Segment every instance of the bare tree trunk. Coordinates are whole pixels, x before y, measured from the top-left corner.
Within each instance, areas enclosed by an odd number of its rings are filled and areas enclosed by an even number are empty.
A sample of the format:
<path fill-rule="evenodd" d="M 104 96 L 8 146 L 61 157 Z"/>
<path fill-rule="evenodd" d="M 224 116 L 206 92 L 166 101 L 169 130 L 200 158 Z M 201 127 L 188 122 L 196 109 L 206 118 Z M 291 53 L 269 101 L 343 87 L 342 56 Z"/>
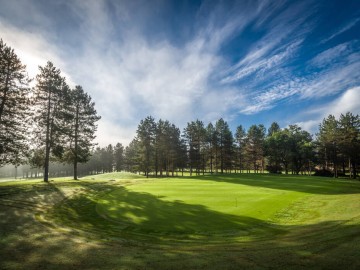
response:
<path fill-rule="evenodd" d="M 49 90 L 48 101 L 47 115 L 46 130 L 46 134 L 45 151 L 45 155 L 44 174 L 44 182 L 48 182 L 49 172 L 49 166 L 50 148 L 50 115 L 51 109 L 50 104 L 51 106 L 51 101 L 50 96 L 51 98 L 51 93 Z"/>

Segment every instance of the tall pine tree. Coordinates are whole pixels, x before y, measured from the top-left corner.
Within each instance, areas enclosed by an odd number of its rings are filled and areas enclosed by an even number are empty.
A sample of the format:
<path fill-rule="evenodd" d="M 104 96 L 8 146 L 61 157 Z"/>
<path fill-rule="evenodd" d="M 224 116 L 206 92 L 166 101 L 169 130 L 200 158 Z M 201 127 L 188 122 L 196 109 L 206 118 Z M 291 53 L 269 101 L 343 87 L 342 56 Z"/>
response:
<path fill-rule="evenodd" d="M 61 71 L 54 66 L 51 62 L 47 62 L 46 66 L 43 67 L 39 66 L 40 73 L 36 77 L 36 83 L 34 99 L 35 111 L 35 118 L 36 128 L 35 132 L 39 146 L 40 147 L 44 148 L 45 157 L 44 162 L 44 181 L 48 183 L 50 155 L 59 156 L 62 154 L 66 139 L 64 127 L 67 127 L 67 108 L 69 100 L 69 88 L 65 82 L 65 78 L 61 77 Z"/>
<path fill-rule="evenodd" d="M 96 122 L 100 119 L 95 109 L 95 103 L 92 101 L 91 96 L 84 92 L 83 88 L 78 85 L 70 93 L 70 98 L 68 106 L 67 122 L 71 124 L 68 127 L 68 133 L 70 140 L 69 139 L 68 149 L 66 157 L 66 161 L 73 164 L 74 172 L 73 176 L 76 181 L 78 178 L 78 163 L 83 163 L 88 161 L 91 154 L 91 150 L 95 144 L 93 142 L 97 128 Z"/>
<path fill-rule="evenodd" d="M 140 164 L 140 169 L 146 173 L 144 174 L 148 177 L 151 170 L 153 169 L 155 164 L 154 159 L 155 154 L 154 152 L 154 148 L 156 133 L 156 124 L 154 118 L 149 116 L 142 120 L 138 126 L 137 133 L 137 139 L 139 143 L 139 148 L 140 156 L 139 154 Z"/>
<path fill-rule="evenodd" d="M 28 148 L 27 143 L 29 124 L 29 116 L 30 112 L 29 95 L 30 91 L 29 86 L 30 81 L 27 75 L 26 66 L 22 64 L 20 60 L 12 48 L 8 46 L 0 38 L 0 166 L 10 163 L 18 165 L 26 152 Z"/>
<path fill-rule="evenodd" d="M 115 170 L 118 172 L 122 171 L 125 167 L 125 162 L 124 157 L 125 151 L 124 147 L 121 143 L 117 143 L 114 148 L 114 154 L 115 166 Z"/>
<path fill-rule="evenodd" d="M 356 168 L 360 162 L 360 119 L 359 115 L 355 115 L 349 112 L 348 113 L 340 115 L 339 121 L 339 138 L 340 150 L 345 157 L 349 159 L 349 169 L 350 177 L 355 179 L 357 176 L 357 172 Z"/>

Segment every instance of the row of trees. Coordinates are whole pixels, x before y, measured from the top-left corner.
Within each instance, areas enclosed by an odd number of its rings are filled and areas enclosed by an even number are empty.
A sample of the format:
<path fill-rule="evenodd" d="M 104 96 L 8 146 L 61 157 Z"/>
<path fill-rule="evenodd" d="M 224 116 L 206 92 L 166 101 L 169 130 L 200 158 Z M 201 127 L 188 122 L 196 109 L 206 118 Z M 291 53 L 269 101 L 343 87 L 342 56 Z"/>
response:
<path fill-rule="evenodd" d="M 282 129 L 274 122 L 268 130 L 262 125 L 253 125 L 246 131 L 242 126 L 238 126 L 234 136 L 225 120 L 219 119 L 214 125 L 210 123 L 205 126 L 201 120 L 191 121 L 182 132 L 173 124 L 168 121 L 160 120 L 156 122 L 154 118 L 148 117 L 141 121 L 137 130 L 137 135 L 126 148 L 121 143 L 93 149 L 88 162 L 81 164 L 78 169 L 80 175 L 87 175 L 117 171 L 143 172 L 145 175 L 168 176 L 180 173 L 186 170 L 193 174 L 202 174 L 206 172 L 262 172 L 266 170 L 273 173 L 310 173 L 315 169 L 332 172 L 336 177 L 349 171 L 351 177 L 356 178 L 356 168 L 359 164 L 359 117 L 349 113 L 340 116 L 339 121 L 330 115 L 321 125 L 316 140 L 306 131 L 295 125 Z M 50 164 L 51 171 L 50 176 L 66 176 L 71 172 L 71 166 L 57 162 Z M 20 168 L 23 177 L 35 177 L 40 175 L 37 169 L 27 165 Z M 14 173 L 13 169 L 8 168 L 7 173 Z M 336 130 L 331 126 L 336 122 Z"/>
<path fill-rule="evenodd" d="M 343 175 L 346 171 L 350 171 L 350 177 L 356 178 L 356 169 L 359 164 L 360 156 L 360 121 L 359 116 L 348 113 L 337 119 L 331 115 L 323 121 L 315 141 L 308 132 L 295 125 L 282 129 L 275 121 L 268 130 L 262 125 L 251 125 L 247 131 L 242 126 L 238 126 L 234 135 L 230 129 L 228 123 L 221 118 L 214 124 L 210 123 L 206 125 L 200 120 L 189 122 L 182 133 L 176 126 L 168 121 L 160 120 L 156 122 L 154 118 L 150 116 L 141 121 L 138 127 L 136 136 L 125 150 L 123 159 L 124 163 L 123 168 L 130 171 L 142 171 L 147 176 L 151 173 L 155 175 L 172 175 L 177 171 L 189 170 L 190 174 L 194 173 L 198 174 L 208 172 L 250 172 L 250 170 L 257 172 L 269 171 L 273 173 L 279 173 L 283 171 L 287 174 L 291 172 L 295 174 L 304 173 L 309 173 L 316 168 L 334 172 L 336 178 L 339 174 L 338 169 L 341 164 Z"/>
<path fill-rule="evenodd" d="M 70 89 L 60 71 L 50 62 L 39 68 L 39 73 L 36 77 L 36 85 L 32 89 L 29 85 L 31 81 L 28 77 L 26 69 L 12 48 L 8 46 L 0 38 L 0 166 L 7 164 L 12 164 L 16 166 L 28 159 L 33 166 L 44 167 L 44 181 L 48 181 L 50 160 L 57 160 L 73 164 L 74 179 L 77 179 L 77 167 L 79 162 L 86 162 L 90 157 L 95 132 L 97 127 L 96 123 L 100 118 L 97 114 L 94 103 L 91 98 L 80 86 Z"/>

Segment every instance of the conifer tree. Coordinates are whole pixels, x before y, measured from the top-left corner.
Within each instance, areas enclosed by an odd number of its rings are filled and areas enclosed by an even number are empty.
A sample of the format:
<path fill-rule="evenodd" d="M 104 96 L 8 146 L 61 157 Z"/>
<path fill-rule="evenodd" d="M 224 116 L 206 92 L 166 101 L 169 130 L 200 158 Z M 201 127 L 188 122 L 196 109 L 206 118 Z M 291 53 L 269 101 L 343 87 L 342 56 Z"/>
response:
<path fill-rule="evenodd" d="M 251 161 L 255 172 L 258 172 L 259 168 L 260 167 L 263 171 L 264 167 L 264 148 L 265 134 L 266 130 L 264 126 L 262 124 L 258 125 L 251 125 L 247 133 L 246 153 Z"/>
<path fill-rule="evenodd" d="M 206 141 L 207 159 L 209 160 L 210 170 L 211 175 L 213 172 L 214 164 L 216 164 L 217 152 L 217 137 L 216 130 L 212 123 L 209 123 L 206 128 Z"/>
<path fill-rule="evenodd" d="M 66 130 L 63 129 L 67 126 L 67 108 L 69 100 L 69 88 L 65 82 L 65 78 L 61 77 L 61 71 L 54 66 L 51 62 L 49 62 L 43 67 L 39 67 L 40 72 L 36 77 L 36 83 L 34 99 L 35 113 L 34 119 L 36 124 L 35 132 L 37 140 L 38 146 L 44 148 L 45 157 L 44 162 L 44 181 L 48 183 L 50 155 L 57 157 L 62 156 L 66 138 Z"/>
<path fill-rule="evenodd" d="M 355 179 L 357 175 L 357 171 L 356 168 L 360 161 L 360 119 L 359 115 L 354 115 L 349 112 L 345 114 L 341 114 L 338 122 L 339 124 L 339 137 L 338 135 L 339 141 L 340 151 L 349 161 L 349 167 L 350 177 Z"/>
<path fill-rule="evenodd" d="M 97 128 L 96 122 L 100 119 L 95 109 L 95 104 L 92 100 L 90 95 L 85 92 L 82 87 L 78 85 L 70 93 L 70 99 L 67 104 L 68 111 L 67 112 L 67 118 L 69 141 L 67 154 L 65 158 L 67 162 L 71 162 L 73 164 L 74 172 L 74 179 L 77 180 L 78 176 L 78 163 L 83 163 L 88 161 L 91 154 L 91 150 L 95 144 L 93 142 Z"/>
<path fill-rule="evenodd" d="M 334 177 L 337 177 L 338 160 L 339 154 L 339 124 L 334 115 L 329 115 L 325 120 L 324 118 L 322 122 L 319 126 L 319 132 L 317 135 L 317 139 L 319 151 L 320 158 L 323 160 L 323 164 L 324 168 L 328 170 L 332 167 L 334 172 Z"/>
<path fill-rule="evenodd" d="M 145 173 L 148 178 L 149 172 L 153 169 L 154 165 L 154 150 L 156 131 L 156 124 L 154 118 L 149 116 L 142 120 L 141 121 L 137 130 L 137 139 L 139 143 L 139 147 L 140 155 L 139 154 L 141 168 Z"/>
<path fill-rule="evenodd" d="M 123 145 L 121 143 L 117 143 L 114 148 L 114 154 L 115 166 L 115 170 L 118 172 L 122 171 L 124 168 L 125 163 L 124 162 L 124 150 L 125 152 Z"/>
<path fill-rule="evenodd" d="M 0 38 L 0 166 L 10 163 L 17 165 L 21 162 L 28 149 L 27 139 L 28 137 L 30 108 L 29 95 L 30 91 L 29 84 L 30 81 L 26 71 L 26 66 L 22 64 L 20 60 L 12 48 L 8 46 Z"/>
<path fill-rule="evenodd" d="M 245 144 L 246 132 L 242 125 L 239 125 L 236 130 L 235 136 L 236 148 L 236 159 L 238 163 L 239 172 L 241 173 L 242 172 L 244 157 L 244 148 Z"/>
<path fill-rule="evenodd" d="M 198 120 L 190 122 L 187 126 L 184 130 L 184 137 L 187 143 L 188 147 L 188 151 L 190 170 L 191 175 L 195 167 L 197 174 L 199 174 L 201 169 L 205 172 L 204 149 L 205 151 L 206 134 L 206 130 L 202 121 Z"/>
<path fill-rule="evenodd" d="M 231 170 L 231 161 L 233 149 L 233 137 L 229 127 L 226 121 L 225 121 L 221 118 L 216 122 L 215 126 L 217 137 L 217 144 L 219 148 L 219 152 L 220 170 L 222 174 L 226 168 Z"/>

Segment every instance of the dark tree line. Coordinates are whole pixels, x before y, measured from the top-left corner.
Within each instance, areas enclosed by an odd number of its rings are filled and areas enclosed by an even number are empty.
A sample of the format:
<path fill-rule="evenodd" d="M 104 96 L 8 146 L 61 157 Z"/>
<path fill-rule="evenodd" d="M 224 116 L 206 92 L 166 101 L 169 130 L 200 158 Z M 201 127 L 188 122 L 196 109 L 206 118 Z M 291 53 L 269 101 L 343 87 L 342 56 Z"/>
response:
<path fill-rule="evenodd" d="M 50 161 L 57 161 L 73 164 L 73 171 L 74 179 L 77 179 L 77 168 L 78 164 L 89 160 L 91 151 L 94 145 L 92 142 L 95 137 L 96 123 L 100 118 L 97 114 L 94 103 L 89 95 L 79 85 L 72 89 L 67 85 L 65 78 L 61 76 L 61 71 L 50 62 L 39 68 L 39 73 L 36 77 L 36 84 L 34 88 L 29 87 L 30 80 L 27 75 L 26 68 L 13 50 L 0 39 L 0 166 L 7 164 L 13 164 L 17 166 L 28 161 L 33 167 L 44 167 L 43 180 L 48 182 Z"/>
<path fill-rule="evenodd" d="M 138 127 L 136 136 L 124 151 L 124 170 L 135 172 L 143 172 L 147 177 L 151 174 L 155 176 L 170 175 L 181 172 L 188 171 L 192 174 L 235 172 L 262 172 L 267 171 L 273 173 L 311 174 L 315 170 L 319 171 L 323 170 L 327 171 L 335 177 L 339 175 L 338 171 L 341 164 L 343 176 L 348 171 L 351 177 L 356 178 L 359 163 L 360 143 L 360 129 L 359 116 L 348 113 L 337 120 L 331 115 L 320 124 L 319 132 L 314 140 L 311 134 L 294 124 L 282 130 L 275 121 L 268 130 L 262 125 L 251 125 L 247 131 L 239 124 L 234 136 L 227 122 L 220 118 L 215 124 L 210 123 L 206 125 L 200 120 L 189 122 L 181 134 L 179 129 L 168 121 L 160 120 L 156 122 L 154 118 L 150 116 L 141 121 Z"/>

